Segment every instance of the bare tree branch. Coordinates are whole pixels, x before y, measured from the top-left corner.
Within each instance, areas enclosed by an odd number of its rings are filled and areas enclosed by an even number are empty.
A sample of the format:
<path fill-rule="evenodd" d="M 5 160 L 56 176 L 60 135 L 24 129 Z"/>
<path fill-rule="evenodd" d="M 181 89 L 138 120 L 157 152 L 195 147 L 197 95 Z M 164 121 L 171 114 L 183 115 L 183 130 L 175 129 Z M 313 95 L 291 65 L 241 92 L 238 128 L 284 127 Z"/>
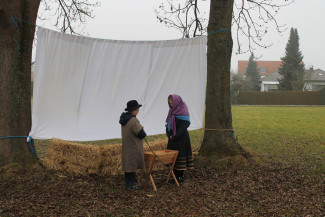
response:
<path fill-rule="evenodd" d="M 56 16 L 56 21 L 54 25 L 58 28 L 63 32 L 68 32 L 72 34 L 80 34 L 75 30 L 79 27 L 85 22 L 87 18 L 93 18 L 93 8 L 100 6 L 100 2 L 96 0 L 43 0 L 42 3 L 47 11 L 53 12 L 50 17 Z M 43 20 L 46 19 L 50 19 L 47 17 L 43 14 L 39 14 L 38 18 Z"/>
<path fill-rule="evenodd" d="M 174 28 L 178 30 L 182 33 L 182 37 L 185 38 L 198 36 L 206 33 L 207 19 L 205 13 L 201 14 L 199 10 L 198 4 L 198 0 L 186 0 L 184 4 L 184 0 L 179 1 L 177 0 L 167 0 L 166 2 L 161 4 L 158 9 L 155 10 L 155 12 L 159 21 L 169 27 Z M 178 3 L 178 7 L 176 6 Z"/>
<path fill-rule="evenodd" d="M 233 23 L 236 27 L 237 49 L 237 53 L 253 52 L 255 45 L 267 48 L 273 44 L 267 44 L 261 43 L 264 36 L 267 34 L 269 26 L 266 24 L 272 23 L 275 27 L 279 34 L 280 34 L 286 30 L 286 28 L 284 25 L 280 25 L 275 17 L 280 9 L 285 6 L 290 5 L 294 0 L 278 0 L 275 4 L 273 0 L 242 0 L 240 1 L 236 1 L 234 6 Z M 244 35 L 248 41 L 248 48 L 245 50 L 243 50 L 242 45 L 239 38 L 242 35 Z M 257 18 L 253 16 L 257 16 Z"/>
<path fill-rule="evenodd" d="M 233 21 L 232 25 L 235 27 L 235 31 L 237 42 L 237 54 L 241 53 L 252 52 L 254 51 L 256 46 L 266 48 L 272 45 L 263 43 L 263 38 L 268 32 L 269 28 L 275 27 L 276 31 L 280 34 L 284 32 L 287 29 L 285 25 L 280 25 L 277 20 L 276 16 L 281 8 L 292 4 L 295 0 L 235 0 L 234 6 Z M 168 0 L 159 6 L 159 10 L 155 10 L 158 20 L 168 26 L 179 30 L 183 35 L 183 37 L 194 37 L 200 35 L 206 34 L 207 20 L 207 14 L 202 14 L 200 17 L 198 1 L 196 0 L 186 0 L 185 4 L 178 3 L 178 7 L 174 6 L 180 1 L 175 0 Z M 182 11 L 186 11 L 185 17 L 180 16 Z M 245 36 L 245 39 L 243 39 L 239 36 Z M 187 12 L 191 10 L 192 14 Z M 191 20 L 188 23 L 187 20 Z M 244 40 L 245 43 L 241 42 Z"/>

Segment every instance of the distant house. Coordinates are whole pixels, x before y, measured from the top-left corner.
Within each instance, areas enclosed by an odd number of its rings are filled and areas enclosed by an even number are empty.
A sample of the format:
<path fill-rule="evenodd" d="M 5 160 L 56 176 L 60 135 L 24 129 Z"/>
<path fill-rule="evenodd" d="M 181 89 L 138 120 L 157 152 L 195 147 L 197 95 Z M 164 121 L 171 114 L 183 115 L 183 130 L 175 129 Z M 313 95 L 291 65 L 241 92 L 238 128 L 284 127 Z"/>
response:
<path fill-rule="evenodd" d="M 256 61 L 259 72 L 262 77 L 265 76 L 266 76 L 279 69 L 280 65 L 281 65 L 282 61 Z M 238 63 L 238 73 L 244 75 L 245 75 L 246 70 L 249 61 L 245 60 L 239 60 Z"/>
<path fill-rule="evenodd" d="M 324 71 L 320 69 L 314 70 L 310 69 L 305 71 L 305 90 L 310 91 L 316 91 L 322 89 L 325 85 L 325 71 Z M 282 77 L 283 76 L 278 73 L 278 70 L 276 70 L 268 75 L 268 76 L 262 78 L 261 89 L 261 91 L 277 91 L 278 89 L 277 85 L 279 84 L 278 79 L 281 79 Z"/>
<path fill-rule="evenodd" d="M 305 73 L 305 89 L 311 91 L 317 91 L 325 87 L 325 71 L 321 70 L 322 69 L 319 69 L 315 70 L 306 70 Z"/>
<path fill-rule="evenodd" d="M 275 71 L 266 76 L 261 79 L 262 83 L 261 84 L 261 91 L 276 91 L 278 90 L 278 86 L 277 85 L 279 84 L 278 79 L 281 79 L 282 77 L 283 76 L 278 73 L 278 70 Z"/>

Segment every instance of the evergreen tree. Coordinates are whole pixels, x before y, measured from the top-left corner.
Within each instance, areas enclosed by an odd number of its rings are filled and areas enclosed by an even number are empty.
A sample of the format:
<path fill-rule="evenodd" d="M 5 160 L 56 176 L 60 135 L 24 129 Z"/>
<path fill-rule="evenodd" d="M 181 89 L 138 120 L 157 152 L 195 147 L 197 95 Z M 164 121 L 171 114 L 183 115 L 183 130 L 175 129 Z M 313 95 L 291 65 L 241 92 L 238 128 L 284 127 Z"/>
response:
<path fill-rule="evenodd" d="M 298 34 L 297 29 L 291 28 L 290 37 L 288 42 L 286 48 L 285 56 L 281 58 L 282 63 L 279 69 L 279 74 L 282 75 L 282 79 L 279 79 L 278 89 L 285 91 L 299 91 L 303 90 L 304 86 L 304 79 L 305 69 L 303 61 L 303 57 L 299 48 L 299 38 Z"/>
<path fill-rule="evenodd" d="M 251 54 L 246 71 L 246 77 L 245 84 L 246 88 L 244 89 L 251 91 L 260 91 L 261 87 L 261 78 L 258 71 L 257 63 L 255 60 L 255 58 L 253 53 L 251 53 Z"/>

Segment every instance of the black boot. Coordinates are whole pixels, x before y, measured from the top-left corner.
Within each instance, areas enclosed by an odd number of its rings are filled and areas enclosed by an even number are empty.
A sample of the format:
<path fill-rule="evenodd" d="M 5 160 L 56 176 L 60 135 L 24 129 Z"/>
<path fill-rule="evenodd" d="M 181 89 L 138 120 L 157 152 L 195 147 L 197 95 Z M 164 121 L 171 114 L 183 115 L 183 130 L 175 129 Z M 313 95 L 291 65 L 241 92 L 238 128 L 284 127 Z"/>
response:
<path fill-rule="evenodd" d="M 140 187 L 136 185 L 137 181 L 136 177 L 136 173 L 134 172 L 128 172 L 130 173 L 125 173 L 126 179 L 126 187 L 124 187 L 128 190 L 138 190 L 142 189 Z"/>
<path fill-rule="evenodd" d="M 179 183 L 184 182 L 184 170 L 179 170 L 178 173 L 178 178 L 177 179 Z"/>
<path fill-rule="evenodd" d="M 174 173 L 176 178 L 179 183 L 184 181 L 184 171 L 182 170 L 178 170 L 174 169 Z"/>
<path fill-rule="evenodd" d="M 129 189 L 130 185 L 130 173 L 125 172 L 125 189 Z"/>

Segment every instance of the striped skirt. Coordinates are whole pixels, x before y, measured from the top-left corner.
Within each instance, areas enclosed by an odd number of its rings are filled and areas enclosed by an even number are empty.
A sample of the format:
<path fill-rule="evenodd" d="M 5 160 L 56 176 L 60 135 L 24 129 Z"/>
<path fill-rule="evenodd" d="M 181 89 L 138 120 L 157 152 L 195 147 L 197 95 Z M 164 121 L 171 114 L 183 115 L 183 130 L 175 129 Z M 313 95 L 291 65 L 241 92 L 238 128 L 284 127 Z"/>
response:
<path fill-rule="evenodd" d="M 190 138 L 188 132 L 186 132 L 182 137 L 176 140 L 171 140 L 169 139 L 167 147 L 167 149 L 172 150 L 177 150 L 178 152 L 178 156 L 175 163 L 174 168 L 176 170 L 181 170 L 192 169 L 194 168 L 193 159 L 193 154 L 192 152 Z"/>

